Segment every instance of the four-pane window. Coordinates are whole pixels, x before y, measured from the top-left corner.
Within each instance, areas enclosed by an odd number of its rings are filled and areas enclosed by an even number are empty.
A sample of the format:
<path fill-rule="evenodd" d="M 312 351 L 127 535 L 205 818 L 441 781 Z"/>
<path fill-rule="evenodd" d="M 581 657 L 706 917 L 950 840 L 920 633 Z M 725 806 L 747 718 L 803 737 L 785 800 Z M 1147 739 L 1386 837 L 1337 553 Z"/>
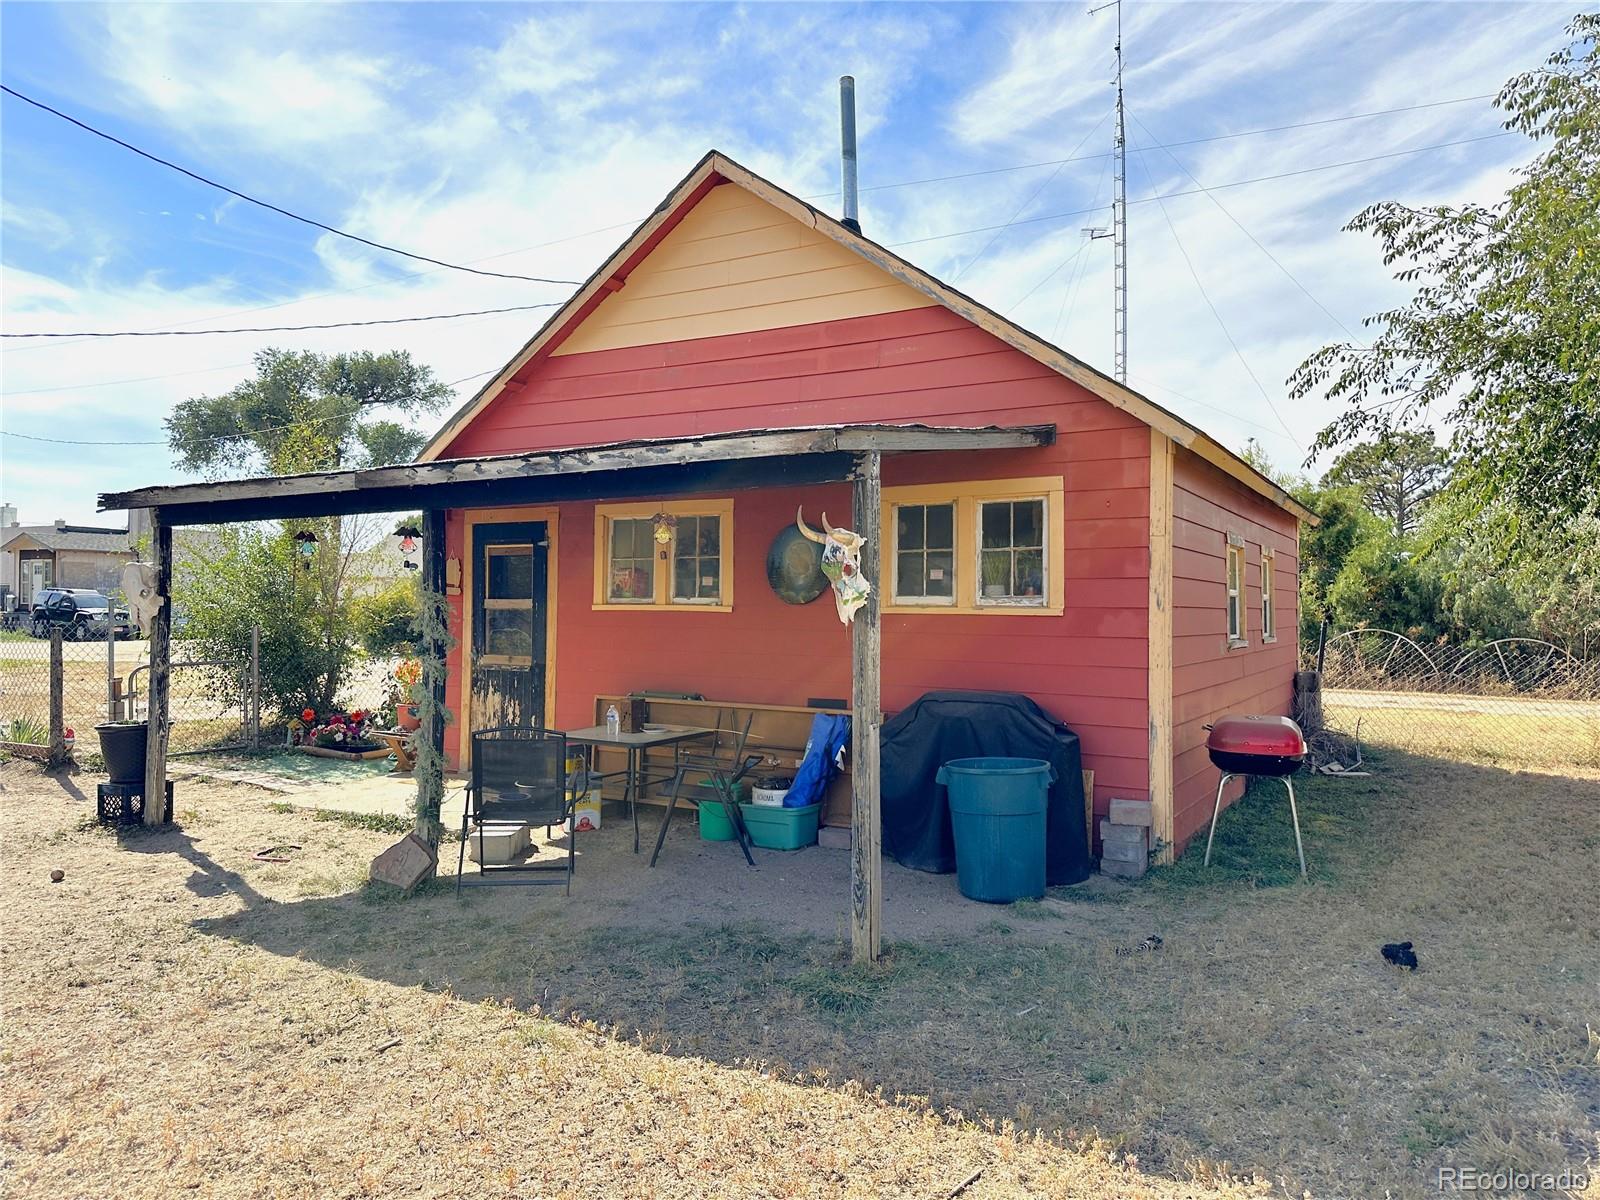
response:
<path fill-rule="evenodd" d="M 1274 580 L 1275 560 L 1274 551 L 1263 549 L 1261 562 L 1262 614 L 1262 633 L 1264 641 L 1274 639 L 1276 635 L 1275 622 Z"/>
<path fill-rule="evenodd" d="M 920 505 L 895 506 L 895 574 L 894 595 L 898 601 L 913 604 L 948 604 L 954 601 L 955 553 L 955 507 L 953 503 Z"/>
<path fill-rule="evenodd" d="M 673 602 L 719 604 L 721 597 L 721 553 L 720 518 L 716 516 L 684 516 L 677 519 L 674 537 Z"/>
<path fill-rule="evenodd" d="M 652 520 L 647 519 L 614 519 L 610 522 L 609 583 L 608 600 L 614 603 L 652 603 L 654 599 L 654 571 L 656 550 Z"/>
<path fill-rule="evenodd" d="M 1243 545 L 1235 545 L 1230 543 L 1227 548 L 1226 577 L 1227 599 L 1227 635 L 1230 642 L 1241 642 L 1245 639 L 1243 586 L 1245 562 L 1245 551 Z"/>
<path fill-rule="evenodd" d="M 981 579 L 980 603 L 1043 603 L 1045 595 L 1045 505 L 1042 499 L 984 501 L 980 506 L 980 551 L 979 568 Z"/>

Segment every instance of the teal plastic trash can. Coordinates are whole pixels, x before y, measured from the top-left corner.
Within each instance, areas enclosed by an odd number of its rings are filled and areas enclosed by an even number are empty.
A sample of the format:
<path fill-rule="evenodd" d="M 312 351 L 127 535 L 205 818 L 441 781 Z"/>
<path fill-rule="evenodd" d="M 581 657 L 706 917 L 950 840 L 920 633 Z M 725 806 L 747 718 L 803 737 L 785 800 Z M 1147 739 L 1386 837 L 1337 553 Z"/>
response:
<path fill-rule="evenodd" d="M 957 881 L 960 892 L 970 899 L 992 903 L 1009 903 L 1021 899 L 1043 897 L 1045 887 L 1047 793 L 1056 773 L 1044 760 L 1017 758 L 969 758 L 948 761 L 939 768 L 935 779 L 947 787 L 957 862 Z"/>

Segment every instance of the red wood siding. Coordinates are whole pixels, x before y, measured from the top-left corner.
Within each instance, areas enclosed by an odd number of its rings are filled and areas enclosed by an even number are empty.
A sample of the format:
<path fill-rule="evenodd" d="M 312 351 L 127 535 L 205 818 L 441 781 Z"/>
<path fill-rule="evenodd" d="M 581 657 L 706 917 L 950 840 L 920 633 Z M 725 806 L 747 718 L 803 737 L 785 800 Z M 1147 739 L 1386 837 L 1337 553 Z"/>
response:
<path fill-rule="evenodd" d="M 1295 518 L 1191 453 L 1179 449 L 1174 464 L 1173 683 L 1174 700 L 1174 841 L 1179 848 L 1207 827 L 1219 775 L 1205 752 L 1205 724 L 1226 713 L 1290 714 L 1296 655 L 1297 618 L 1298 526 Z M 1238 533 L 1245 542 L 1245 647 L 1229 649 L 1226 643 L 1226 549 L 1228 532 Z M 1263 546 L 1274 551 L 1277 642 L 1262 642 L 1260 570 Z M 1234 784 L 1228 802 L 1243 792 L 1242 784 Z"/>
<path fill-rule="evenodd" d="M 1065 614 L 1059 617 L 937 614 L 884 615 L 883 703 L 892 712 L 933 688 L 1005 689 L 1026 692 L 1080 733 L 1102 813 L 1111 796 L 1147 796 L 1147 649 L 1149 433 L 1143 424 L 940 307 L 773 330 L 546 358 L 534 364 L 452 442 L 444 457 L 578 446 L 631 438 L 842 422 L 933 422 L 958 425 L 1055 423 L 1060 434 L 1054 447 L 996 454 L 891 456 L 884 463 L 885 486 L 1059 474 L 1065 476 Z M 798 609 L 778 601 L 765 581 L 766 549 L 800 504 L 840 521 L 851 507 L 847 485 L 734 493 L 734 612 L 716 613 L 595 610 L 592 604 L 594 505 L 563 504 L 558 533 L 557 725 L 588 724 L 594 695 L 644 688 L 698 692 L 710 698 L 782 704 L 849 695 L 849 639 L 827 596 Z M 461 555 L 461 521 L 451 519 L 449 554 Z M 459 712 L 459 651 L 452 665 L 451 704 Z"/>

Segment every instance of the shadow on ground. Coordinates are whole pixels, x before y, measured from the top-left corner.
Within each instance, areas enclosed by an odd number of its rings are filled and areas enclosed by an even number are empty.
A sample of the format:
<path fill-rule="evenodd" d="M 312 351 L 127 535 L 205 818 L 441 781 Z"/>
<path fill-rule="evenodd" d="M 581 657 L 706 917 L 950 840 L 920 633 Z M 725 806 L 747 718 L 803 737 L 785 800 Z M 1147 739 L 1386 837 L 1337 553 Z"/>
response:
<path fill-rule="evenodd" d="M 242 893 L 239 914 L 195 922 L 202 932 L 378 980 L 595 1022 L 651 1049 L 738 1065 L 755 1061 L 813 1080 L 849 1080 L 1034 1128 L 1103 1132 L 1168 1173 L 1193 1160 L 1220 1162 L 1340 1195 L 1393 1185 L 1410 1195 L 1431 1166 L 1451 1162 L 1562 1165 L 1593 1151 L 1600 1101 L 1593 1049 L 1586 1040 L 1600 955 L 1592 920 L 1594 854 L 1600 845 L 1600 781 L 1522 774 L 1389 753 L 1368 779 L 1307 779 L 1299 790 L 1311 885 L 1300 884 L 1281 786 L 1259 787 L 1222 817 L 1211 869 L 1194 852 L 1136 888 L 1065 890 L 1044 902 L 994 908 L 960 900 L 952 880 L 886 867 L 887 961 L 867 969 L 847 962 L 847 854 L 819 850 L 765 855 L 750 872 L 731 846 L 700 843 L 687 823 L 674 829 L 656 871 L 631 853 L 631 829 L 619 820 L 585 842 L 571 899 L 558 888 L 485 888 L 456 899 L 449 878 L 406 898 L 377 888 L 283 904 Z M 1415 940 L 1424 970 L 1402 975 L 1378 956 L 1382 942 Z M 1149 932 L 1163 937 L 1161 950 L 1123 953 Z"/>

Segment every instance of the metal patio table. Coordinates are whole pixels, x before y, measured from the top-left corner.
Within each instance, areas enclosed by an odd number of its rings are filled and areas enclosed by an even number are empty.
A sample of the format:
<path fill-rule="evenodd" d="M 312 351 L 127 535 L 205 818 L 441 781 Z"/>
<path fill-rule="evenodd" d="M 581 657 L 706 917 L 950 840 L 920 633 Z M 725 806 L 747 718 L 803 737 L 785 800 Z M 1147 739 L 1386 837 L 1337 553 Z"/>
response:
<path fill-rule="evenodd" d="M 631 732 L 609 733 L 604 724 L 566 731 L 567 743 L 595 748 L 624 749 L 627 753 L 627 766 L 623 772 L 614 771 L 594 776 L 602 781 L 620 774 L 625 775 L 624 798 L 628 805 L 634 828 L 634 853 L 639 853 L 640 847 L 637 800 L 651 781 L 644 778 L 642 771 L 642 754 L 651 749 L 673 747 L 675 765 L 679 748 L 686 743 L 714 736 L 718 730 L 695 727 L 667 726 Z"/>

